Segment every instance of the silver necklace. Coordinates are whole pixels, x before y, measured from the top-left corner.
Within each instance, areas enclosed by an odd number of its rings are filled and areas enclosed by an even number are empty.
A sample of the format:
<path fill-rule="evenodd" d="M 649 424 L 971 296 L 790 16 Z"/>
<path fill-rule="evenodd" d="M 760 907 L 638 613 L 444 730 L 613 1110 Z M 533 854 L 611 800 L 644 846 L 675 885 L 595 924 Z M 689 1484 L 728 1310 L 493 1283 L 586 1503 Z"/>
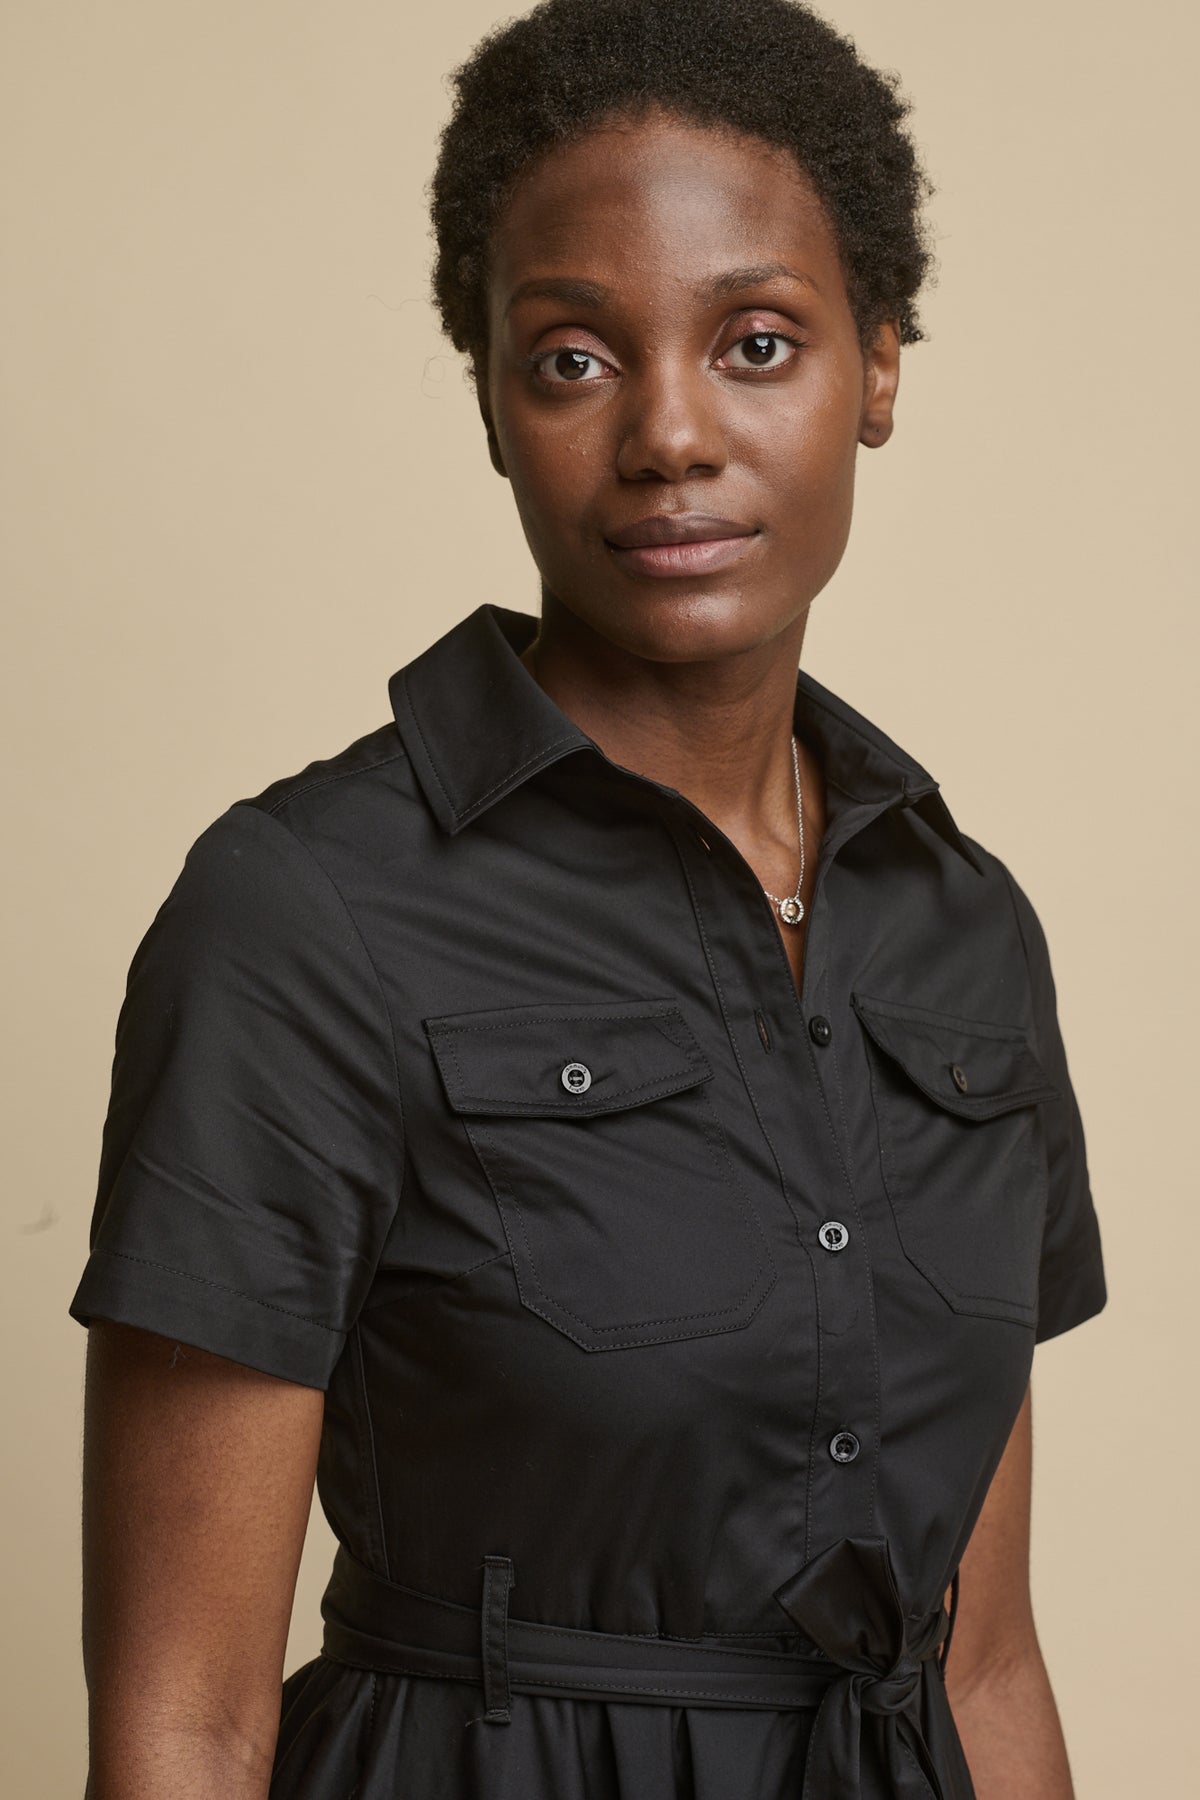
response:
<path fill-rule="evenodd" d="M 800 871 L 794 894 L 781 899 L 764 888 L 765 896 L 775 904 L 783 922 L 792 925 L 798 924 L 804 916 L 804 905 L 800 898 L 805 868 L 804 834 L 801 785 L 798 758 L 797 741 L 793 733 L 791 741 L 800 849 Z"/>

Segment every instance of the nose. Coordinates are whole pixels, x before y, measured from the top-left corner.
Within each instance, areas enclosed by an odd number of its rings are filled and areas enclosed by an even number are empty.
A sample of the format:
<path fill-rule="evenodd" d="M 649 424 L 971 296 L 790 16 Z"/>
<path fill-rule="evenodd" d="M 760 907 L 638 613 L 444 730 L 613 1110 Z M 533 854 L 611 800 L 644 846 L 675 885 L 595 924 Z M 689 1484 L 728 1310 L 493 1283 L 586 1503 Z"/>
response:
<path fill-rule="evenodd" d="M 676 482 L 696 473 L 716 472 L 725 466 L 727 454 L 716 383 L 701 370 L 688 368 L 673 360 L 656 358 L 655 365 L 634 379 L 625 378 L 616 471 L 625 480 L 656 478 Z"/>

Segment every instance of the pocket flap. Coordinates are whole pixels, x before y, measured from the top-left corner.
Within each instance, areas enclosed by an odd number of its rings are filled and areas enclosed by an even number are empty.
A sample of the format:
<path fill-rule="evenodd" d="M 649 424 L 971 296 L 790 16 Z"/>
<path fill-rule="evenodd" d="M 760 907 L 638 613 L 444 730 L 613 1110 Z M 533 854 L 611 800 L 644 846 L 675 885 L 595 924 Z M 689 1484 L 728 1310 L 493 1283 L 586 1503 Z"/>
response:
<path fill-rule="evenodd" d="M 1012 1109 L 1061 1096 L 1060 1091 L 1050 1080 L 1021 1028 L 958 1017 L 914 1005 L 852 993 L 851 1002 L 875 1044 L 900 1067 L 926 1096 L 943 1108 L 965 1118 L 988 1119 Z"/>
<path fill-rule="evenodd" d="M 713 1069 L 677 1005 L 668 999 L 577 1004 L 540 1004 L 426 1018 L 424 1022 L 452 1110 L 459 1113 L 522 1116 L 591 1116 L 643 1104 L 711 1079 Z"/>

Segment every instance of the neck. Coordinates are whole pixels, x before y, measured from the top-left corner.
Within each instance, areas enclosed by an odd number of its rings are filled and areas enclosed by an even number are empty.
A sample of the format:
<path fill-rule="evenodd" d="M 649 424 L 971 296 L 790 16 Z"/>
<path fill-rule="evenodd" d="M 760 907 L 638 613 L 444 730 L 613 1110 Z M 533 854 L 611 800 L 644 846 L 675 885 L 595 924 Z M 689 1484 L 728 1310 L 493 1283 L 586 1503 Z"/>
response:
<path fill-rule="evenodd" d="M 593 739 L 613 762 L 682 793 L 748 854 L 776 848 L 787 862 L 796 855 L 797 823 L 791 747 L 796 676 L 807 613 L 769 641 L 745 651 L 704 661 L 674 662 L 636 655 L 601 637 L 546 594 L 538 633 L 520 660 L 560 709 Z M 807 841 L 810 827 L 823 830 L 823 787 L 817 755 L 802 741 L 798 745 Z"/>

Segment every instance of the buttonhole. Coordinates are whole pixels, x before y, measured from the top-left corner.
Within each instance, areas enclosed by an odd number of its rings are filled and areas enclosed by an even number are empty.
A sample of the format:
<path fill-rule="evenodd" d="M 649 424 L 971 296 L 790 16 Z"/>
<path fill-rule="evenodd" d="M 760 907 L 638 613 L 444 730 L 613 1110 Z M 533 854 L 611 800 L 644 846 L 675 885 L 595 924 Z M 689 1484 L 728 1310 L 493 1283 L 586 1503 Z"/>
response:
<path fill-rule="evenodd" d="M 766 1021 L 762 1011 L 756 1008 L 754 1015 L 757 1029 L 765 1051 L 770 1053 L 772 1046 Z"/>

